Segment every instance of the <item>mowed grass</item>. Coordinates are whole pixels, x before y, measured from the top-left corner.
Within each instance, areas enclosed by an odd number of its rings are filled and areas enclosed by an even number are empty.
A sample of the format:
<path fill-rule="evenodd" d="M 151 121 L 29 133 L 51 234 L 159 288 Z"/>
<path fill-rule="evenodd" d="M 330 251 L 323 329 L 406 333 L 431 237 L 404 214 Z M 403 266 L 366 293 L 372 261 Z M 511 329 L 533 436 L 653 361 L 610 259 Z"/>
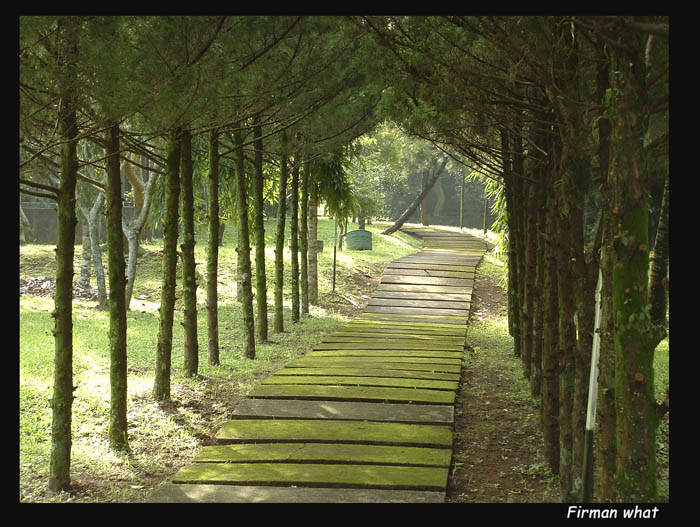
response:
<path fill-rule="evenodd" d="M 285 334 L 272 334 L 274 275 L 274 253 L 275 219 L 266 220 L 266 261 L 270 335 L 269 343 L 257 343 L 254 361 L 243 356 L 241 311 L 236 299 L 236 226 L 227 225 L 219 255 L 219 316 L 220 366 L 212 367 L 207 363 L 206 288 L 206 227 L 200 226 L 195 252 L 198 276 L 198 316 L 199 376 L 193 379 L 182 376 L 183 348 L 181 273 L 178 278 L 172 357 L 172 403 L 156 404 L 151 396 L 158 324 L 162 245 L 161 239 L 142 243 L 128 320 L 127 344 L 128 362 L 128 411 L 130 455 L 118 455 L 108 448 L 109 386 L 108 312 L 97 310 L 95 301 L 73 300 L 74 337 L 74 366 L 73 438 L 71 475 L 74 494 L 49 495 L 47 487 L 51 441 L 51 417 L 50 400 L 53 389 L 53 297 L 21 295 L 19 304 L 20 356 L 20 502 L 66 501 L 141 501 L 161 482 L 187 463 L 230 416 L 234 406 L 260 379 L 282 367 L 286 362 L 308 351 L 326 335 L 346 323 L 358 310 L 340 296 L 357 294 L 357 284 L 379 276 L 387 262 L 420 249 L 420 241 L 401 232 L 388 236 L 379 234 L 386 224 L 366 226 L 373 234 L 373 251 L 337 251 L 336 294 L 332 293 L 334 221 L 320 217 L 317 237 L 324 242 L 324 251 L 319 254 L 319 306 L 311 306 L 310 314 L 296 324 L 291 323 L 290 264 L 289 242 L 285 240 Z M 55 276 L 55 246 L 28 245 L 20 247 L 20 278 Z M 81 246 L 75 246 L 75 281 L 79 276 Z"/>

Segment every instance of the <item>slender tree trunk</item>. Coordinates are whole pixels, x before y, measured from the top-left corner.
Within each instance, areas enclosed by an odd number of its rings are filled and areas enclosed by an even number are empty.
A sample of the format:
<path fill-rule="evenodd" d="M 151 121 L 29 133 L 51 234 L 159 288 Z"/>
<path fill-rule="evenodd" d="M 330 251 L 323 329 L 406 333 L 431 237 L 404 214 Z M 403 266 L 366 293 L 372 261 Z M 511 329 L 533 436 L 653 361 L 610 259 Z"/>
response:
<path fill-rule="evenodd" d="M 77 138 L 78 133 L 74 92 L 69 86 L 64 92 L 58 116 L 58 131 L 64 142 L 61 148 L 61 176 L 57 199 L 58 228 L 56 252 L 56 283 L 54 301 L 55 309 L 52 315 L 55 321 L 54 332 L 54 383 L 51 403 L 52 413 L 50 462 L 48 488 L 54 492 L 70 490 L 70 469 L 72 440 L 71 433 L 73 391 L 72 292 L 74 245 L 77 220 L 75 210 L 77 173 L 78 169 L 77 154 Z M 74 61 L 77 54 L 77 29 L 72 21 L 67 21 L 66 26 L 58 26 L 66 34 L 61 36 L 66 40 L 62 50 L 66 54 L 58 60 L 65 65 L 69 79 L 74 69 Z"/>
<path fill-rule="evenodd" d="M 120 166 L 134 189 L 138 189 L 141 196 L 141 200 L 135 200 L 135 205 L 134 214 L 129 224 L 122 218 L 122 229 L 128 245 L 127 273 L 126 300 L 127 310 L 129 309 L 132 296 L 139 250 L 139 242 L 142 232 L 147 220 L 155 189 L 156 174 L 152 174 L 146 181 L 147 173 L 147 169 L 142 169 L 143 173 L 143 179 L 139 179 L 133 171 L 133 167 L 127 161 Z M 145 166 L 149 161 L 144 158 L 142 162 Z"/>
<path fill-rule="evenodd" d="M 168 149 L 166 162 L 165 215 L 163 243 L 163 276 L 161 290 L 161 301 L 159 313 L 159 325 L 153 394 L 155 399 L 161 401 L 166 401 L 170 399 L 170 382 L 173 322 L 174 314 L 177 260 L 178 214 L 180 187 L 180 130 L 173 130 L 168 137 Z"/>
<path fill-rule="evenodd" d="M 554 245 L 554 241 L 556 234 L 556 218 L 557 212 L 551 195 L 548 200 L 547 211 L 547 226 L 545 242 L 544 265 L 544 306 L 542 357 L 542 425 L 545 450 L 544 454 L 552 473 L 559 474 L 559 390 L 558 323 L 559 317 L 556 252 Z"/>
<path fill-rule="evenodd" d="M 208 185 L 208 228 L 207 263 L 207 302 L 208 358 L 209 365 L 220 365 L 219 350 L 218 313 L 218 255 L 220 222 L 219 217 L 219 164 L 218 131 L 212 130 L 209 136 L 209 162 Z"/>
<path fill-rule="evenodd" d="M 244 162 L 243 141 L 241 132 L 238 128 L 234 133 L 234 146 L 236 150 L 236 198 L 238 217 L 239 234 L 238 239 L 239 275 L 241 287 L 241 303 L 244 325 L 244 351 L 246 358 L 255 359 L 255 330 L 252 287 L 252 274 L 250 258 L 250 246 L 246 189 L 245 167 Z"/>
<path fill-rule="evenodd" d="M 79 284 L 86 288 L 90 286 L 90 273 L 91 253 L 90 236 L 88 227 L 84 221 L 81 229 L 82 243 L 82 252 Z M 82 206 L 80 208 L 84 218 L 87 216 L 87 212 Z"/>
<path fill-rule="evenodd" d="M 395 222 L 393 225 L 383 231 L 382 234 L 388 235 L 399 230 L 402 226 L 414 212 L 422 202 L 425 197 L 432 188 L 435 183 L 447 164 L 448 158 L 445 158 L 429 180 L 427 185 Z"/>
<path fill-rule="evenodd" d="M 197 333 L 196 266 L 194 253 L 195 243 L 194 220 L 193 171 L 191 135 L 189 131 L 183 131 L 181 138 L 181 162 L 180 167 L 182 195 L 183 225 L 183 242 L 180 247 L 182 254 L 183 269 L 184 339 L 184 375 L 189 376 L 195 376 L 198 371 L 198 342 Z"/>
<path fill-rule="evenodd" d="M 89 210 L 80 203 L 79 207 L 84 218 L 83 232 L 87 232 L 89 249 L 88 258 L 88 264 L 90 259 L 91 254 L 94 265 L 98 294 L 98 304 L 97 308 L 101 310 L 107 309 L 107 296 L 104 269 L 101 252 L 99 245 L 98 226 L 99 221 L 98 214 L 101 208 L 105 198 L 104 194 L 100 192 Z M 87 285 L 89 286 L 89 273 Z"/>
<path fill-rule="evenodd" d="M 318 188 L 313 178 L 313 174 L 309 173 L 309 195 L 308 218 L 308 302 L 313 305 L 318 305 L 318 222 Z"/>
<path fill-rule="evenodd" d="M 122 226 L 121 176 L 119 154 L 119 126 L 114 122 L 107 132 L 108 153 L 107 151 L 107 235 L 109 282 L 109 301 L 110 323 L 109 335 L 110 347 L 110 386 L 111 386 L 109 435 L 111 448 L 120 451 L 128 451 L 127 416 L 127 326 L 125 288 L 126 282 Z"/>
<path fill-rule="evenodd" d="M 263 342 L 268 341 L 268 323 L 267 292 L 265 258 L 264 200 L 263 191 L 264 176 L 263 171 L 263 155 L 262 128 L 257 122 L 257 116 L 254 127 L 255 141 L 255 156 L 254 160 L 255 170 L 255 192 L 254 196 L 255 238 L 256 250 L 255 254 L 256 270 L 256 294 L 258 321 L 258 339 Z"/>
<path fill-rule="evenodd" d="M 522 329 L 521 341 L 523 348 L 521 356 L 525 378 L 531 379 L 533 349 L 535 341 L 534 326 L 535 296 L 539 294 L 536 279 L 537 239 L 537 213 L 538 205 L 536 201 L 540 194 L 536 191 L 535 184 L 531 184 L 529 189 L 527 203 L 526 244 L 524 248 L 526 252 L 524 274 L 523 296 Z"/>
<path fill-rule="evenodd" d="M 421 174 L 421 193 L 423 194 L 423 198 L 420 203 L 420 218 L 421 224 L 425 226 L 429 226 L 429 213 L 428 209 L 427 196 L 428 192 L 426 190 L 430 184 L 432 188 L 436 183 L 439 178 L 439 174 L 434 179 L 434 181 L 430 181 L 430 173 L 426 170 Z"/>
<path fill-rule="evenodd" d="M 574 322 L 576 303 L 574 288 L 574 275 L 571 268 L 572 255 L 570 246 L 571 240 L 574 235 L 571 228 L 572 220 L 570 211 L 567 217 L 559 217 L 557 252 L 557 281 L 559 300 L 559 389 L 559 418 L 560 464 L 559 475 L 561 492 L 563 501 L 570 501 L 570 494 L 572 487 L 572 471 L 573 435 L 572 424 L 575 371 L 574 359 L 576 342 L 576 330 Z M 561 216 L 561 204 L 565 203 L 564 196 L 559 195 L 560 205 L 558 212 Z M 564 184 L 558 186 L 563 190 Z M 567 186 L 565 191 L 570 190 Z"/>
<path fill-rule="evenodd" d="M 300 158 L 296 154 L 294 165 L 292 170 L 291 191 L 291 202 L 290 206 L 291 210 L 290 230 L 291 270 L 292 304 L 292 322 L 297 323 L 300 319 L 300 302 L 299 279 L 298 219 L 299 185 Z"/>
<path fill-rule="evenodd" d="M 300 182 L 300 198 L 299 229 L 300 276 L 300 298 L 301 296 L 300 309 L 302 314 L 309 314 L 308 287 L 308 162 L 304 161 L 302 166 Z"/>
<path fill-rule="evenodd" d="M 283 305 L 284 263 L 284 250 L 286 207 L 287 179 L 288 176 L 287 171 L 286 133 L 283 131 L 281 140 L 282 146 L 282 153 L 280 161 L 280 177 L 278 195 L 278 202 L 276 232 L 275 255 L 275 280 L 274 303 L 274 331 L 281 334 L 284 330 Z"/>
<path fill-rule="evenodd" d="M 516 201 L 518 197 L 516 179 L 513 175 L 511 165 L 511 140 L 510 135 L 505 129 L 501 129 L 501 145 L 503 161 L 503 168 L 504 189 L 506 200 L 506 209 L 509 220 L 508 225 L 508 313 L 509 333 L 514 339 L 514 355 L 521 356 L 520 327 L 520 301 L 518 293 L 519 288 L 518 263 L 519 254 L 518 241 L 520 235 Z"/>

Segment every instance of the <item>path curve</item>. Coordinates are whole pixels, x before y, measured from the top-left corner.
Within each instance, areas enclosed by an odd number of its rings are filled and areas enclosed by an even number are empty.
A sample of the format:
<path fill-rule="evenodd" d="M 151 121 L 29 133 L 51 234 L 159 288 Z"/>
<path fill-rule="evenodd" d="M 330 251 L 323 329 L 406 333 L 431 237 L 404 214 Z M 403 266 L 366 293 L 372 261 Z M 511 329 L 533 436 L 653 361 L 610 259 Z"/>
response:
<path fill-rule="evenodd" d="M 217 445 L 205 446 L 190 465 L 184 467 L 148 500 L 154 502 L 444 502 L 451 458 L 454 403 L 459 380 L 476 267 L 487 249 L 484 241 L 468 234 L 427 228 L 403 228 L 404 232 L 420 237 L 425 242 L 422 251 L 390 262 L 363 313 L 304 355 L 261 382 L 236 406 L 234 419 L 224 424 L 216 435 Z"/>

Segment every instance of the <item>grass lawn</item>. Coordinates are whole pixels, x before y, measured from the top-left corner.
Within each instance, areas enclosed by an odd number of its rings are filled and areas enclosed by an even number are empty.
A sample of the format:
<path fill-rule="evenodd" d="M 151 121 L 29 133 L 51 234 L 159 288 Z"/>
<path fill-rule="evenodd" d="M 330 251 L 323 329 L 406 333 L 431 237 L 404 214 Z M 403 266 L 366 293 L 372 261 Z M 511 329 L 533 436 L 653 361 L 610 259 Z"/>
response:
<path fill-rule="evenodd" d="M 285 290 L 285 334 L 270 333 L 270 342 L 257 344 L 255 361 L 243 357 L 242 320 L 236 297 L 236 227 L 227 226 L 219 256 L 219 326 L 221 366 L 208 366 L 205 299 L 206 229 L 201 225 L 195 249 L 198 273 L 198 334 L 200 357 L 199 376 L 195 379 L 183 377 L 183 337 L 181 300 L 176 303 L 172 360 L 172 402 L 158 405 L 151 397 L 157 334 L 161 268 L 162 241 L 143 242 L 128 319 L 128 412 L 130 455 L 117 455 L 108 449 L 109 381 L 108 312 L 96 310 L 97 301 L 74 299 L 74 368 L 73 439 L 71 477 L 75 492 L 72 497 L 65 493 L 51 497 L 47 491 L 50 444 L 51 412 L 49 401 L 53 388 L 53 296 L 20 295 L 19 310 L 20 350 L 20 502 L 95 501 L 141 501 L 149 491 L 188 462 L 230 416 L 237 401 L 244 397 L 257 381 L 282 367 L 288 361 L 306 351 L 361 311 L 387 262 L 420 249 L 420 241 L 401 232 L 386 236 L 380 234 L 385 224 L 366 226 L 373 234 L 373 251 L 337 251 L 336 292 L 332 292 L 334 223 L 329 219 L 319 218 L 318 238 L 324 241 L 324 251 L 319 254 L 319 306 L 311 306 L 310 314 L 294 325 L 291 321 L 291 294 Z M 54 245 L 28 245 L 20 247 L 20 279 L 55 276 Z M 273 312 L 275 219 L 266 221 L 266 261 L 270 330 Z M 75 280 L 79 275 L 81 248 L 78 244 L 75 256 Z M 287 242 L 285 272 L 290 273 L 290 255 Z M 181 299 L 181 281 L 178 281 L 177 296 Z"/>

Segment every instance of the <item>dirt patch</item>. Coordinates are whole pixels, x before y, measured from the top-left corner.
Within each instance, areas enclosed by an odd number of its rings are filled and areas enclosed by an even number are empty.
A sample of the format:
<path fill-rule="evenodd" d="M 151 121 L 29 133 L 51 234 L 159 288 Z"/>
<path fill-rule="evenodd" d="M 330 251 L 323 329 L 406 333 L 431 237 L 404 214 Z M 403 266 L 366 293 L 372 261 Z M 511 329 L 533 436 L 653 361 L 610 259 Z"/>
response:
<path fill-rule="evenodd" d="M 453 460 L 448 483 L 446 501 L 453 503 L 487 502 L 492 503 L 519 502 L 535 503 L 559 501 L 555 483 L 540 454 L 543 445 L 539 425 L 539 411 L 535 401 L 522 395 L 515 387 L 511 376 L 507 375 L 497 363 L 485 356 L 488 351 L 472 349 L 467 363 L 463 368 L 455 406 L 454 445 Z M 503 318 L 507 312 L 507 296 L 493 278 L 481 275 L 475 281 L 470 325 L 476 326 L 489 319 Z M 512 350 L 504 349 L 501 353 L 512 353 Z"/>
<path fill-rule="evenodd" d="M 53 297 L 55 293 L 55 278 L 42 277 L 31 277 L 19 280 L 19 291 L 20 295 L 48 296 Z M 73 282 L 73 298 L 78 299 L 96 301 L 98 300 L 98 292 L 96 287 L 84 286 L 77 282 Z"/>

